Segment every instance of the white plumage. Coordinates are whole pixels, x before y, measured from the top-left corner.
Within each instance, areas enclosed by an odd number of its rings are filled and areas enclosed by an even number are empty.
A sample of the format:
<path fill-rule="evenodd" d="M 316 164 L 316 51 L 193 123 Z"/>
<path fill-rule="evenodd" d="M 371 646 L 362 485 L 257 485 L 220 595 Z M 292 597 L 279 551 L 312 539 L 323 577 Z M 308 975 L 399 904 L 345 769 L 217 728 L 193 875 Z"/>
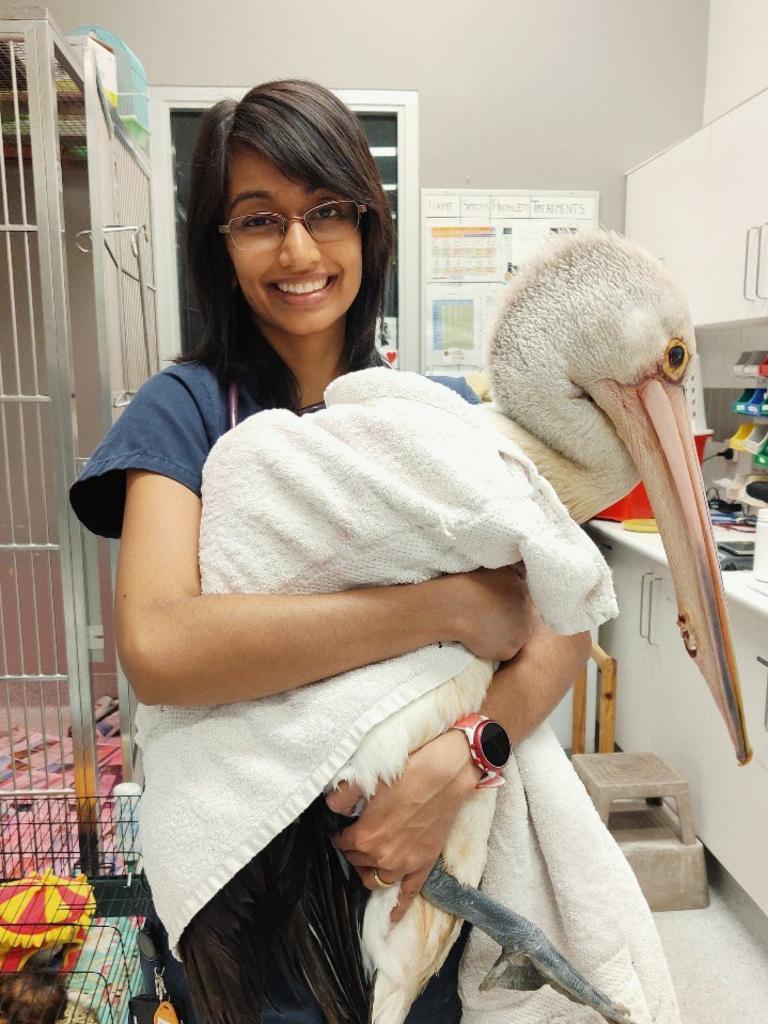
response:
<path fill-rule="evenodd" d="M 652 375 L 661 374 L 671 338 L 681 342 L 690 361 L 696 355 L 693 328 L 684 295 L 664 267 L 637 246 L 611 234 L 589 232 L 543 250 L 507 290 L 487 350 L 487 364 L 492 379 L 495 409 L 480 411 L 497 429 L 521 447 L 555 488 L 577 521 L 584 521 L 628 492 L 640 474 L 616 430 L 627 428 L 613 408 L 614 424 L 592 397 L 605 395 L 605 380 L 627 387 L 639 387 Z M 451 929 L 444 916 L 420 898 L 399 925 L 390 930 L 387 919 L 397 894 L 388 890 L 371 896 L 362 939 L 377 972 L 373 1019 L 378 1024 L 400 1024 L 421 987 L 440 966 L 458 933 L 460 921 Z M 385 736 L 407 735 L 414 750 L 431 736 L 440 735 L 458 716 L 477 709 L 482 701 L 473 667 L 378 728 Z M 496 793 L 478 793 L 456 822 L 443 853 L 450 872 L 468 885 L 478 885 L 482 876 Z M 380 766 L 382 777 L 392 778 L 395 763 L 402 772 L 405 761 L 378 737 L 375 748 L 363 744 L 340 777 L 362 782 Z M 439 943 L 425 942 L 429 927 L 438 929 Z"/>
<path fill-rule="evenodd" d="M 393 928 L 388 918 L 397 900 L 399 886 L 371 893 L 366 907 L 362 937 L 363 951 L 369 970 L 376 975 L 372 1019 L 377 1024 L 393 1024 L 404 1020 L 415 998 L 443 963 L 460 931 L 462 920 L 440 910 L 418 895 L 403 920 Z M 480 708 L 493 673 L 492 664 L 477 658 L 463 672 L 407 706 L 371 731 L 333 782 L 332 788 L 344 780 L 360 784 L 368 797 L 374 794 L 378 781 L 391 782 L 402 774 L 409 754 L 448 729 L 460 717 Z M 479 790 L 461 808 L 442 853 L 446 870 L 467 885 L 479 886 L 486 864 L 487 842 L 496 806 L 496 789 Z"/>

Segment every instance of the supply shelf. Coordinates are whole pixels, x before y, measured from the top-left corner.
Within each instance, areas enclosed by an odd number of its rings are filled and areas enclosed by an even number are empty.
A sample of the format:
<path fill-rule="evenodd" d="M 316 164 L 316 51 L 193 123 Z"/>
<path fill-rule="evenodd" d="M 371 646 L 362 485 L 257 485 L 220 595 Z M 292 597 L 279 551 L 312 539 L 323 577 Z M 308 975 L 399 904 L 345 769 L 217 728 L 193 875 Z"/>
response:
<path fill-rule="evenodd" d="M 754 380 L 744 386 L 741 393 L 732 406 L 733 412 L 745 419 L 728 442 L 729 446 L 738 452 L 744 452 L 752 456 L 754 465 L 761 469 L 768 468 L 768 352 L 759 350 L 751 352 L 742 352 L 732 371 L 735 377 L 750 377 Z"/>

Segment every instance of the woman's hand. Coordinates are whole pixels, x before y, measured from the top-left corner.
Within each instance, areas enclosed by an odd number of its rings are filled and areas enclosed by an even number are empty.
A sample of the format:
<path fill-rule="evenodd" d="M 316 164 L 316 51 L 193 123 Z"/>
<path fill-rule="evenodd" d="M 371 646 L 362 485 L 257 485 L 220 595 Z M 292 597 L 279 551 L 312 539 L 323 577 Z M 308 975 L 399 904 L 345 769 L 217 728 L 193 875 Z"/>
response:
<path fill-rule="evenodd" d="M 525 582 L 523 564 L 493 569 L 481 569 L 447 578 L 456 589 L 455 606 L 456 639 L 478 657 L 501 661 L 512 660 L 530 638 L 537 620 L 536 612 Z"/>
<path fill-rule="evenodd" d="M 412 753 L 402 777 L 390 786 L 381 784 L 356 822 L 334 838 L 334 843 L 356 869 L 364 885 L 373 891 L 380 888 L 374 877 L 374 868 L 383 882 L 402 881 L 399 898 L 391 916 L 392 924 L 400 920 L 421 888 L 443 848 L 456 816 L 465 800 L 473 793 L 482 772 L 472 763 L 466 738 L 458 731 L 450 730 Z M 328 806 L 338 813 L 350 813 L 361 795 L 357 787 L 344 783 L 327 797 Z"/>

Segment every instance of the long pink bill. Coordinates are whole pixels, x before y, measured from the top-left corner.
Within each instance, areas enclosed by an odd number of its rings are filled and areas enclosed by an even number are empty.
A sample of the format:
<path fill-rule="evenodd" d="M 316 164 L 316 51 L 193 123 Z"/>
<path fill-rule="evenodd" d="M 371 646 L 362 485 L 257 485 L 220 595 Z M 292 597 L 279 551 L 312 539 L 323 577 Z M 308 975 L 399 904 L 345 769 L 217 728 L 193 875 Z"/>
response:
<path fill-rule="evenodd" d="M 604 379 L 592 395 L 612 421 L 637 466 L 650 499 L 673 578 L 678 607 L 678 623 L 686 649 L 704 677 L 726 723 L 739 763 L 746 764 L 751 756 L 721 576 L 701 472 L 693 440 L 682 386 L 652 378 L 635 389 Z"/>

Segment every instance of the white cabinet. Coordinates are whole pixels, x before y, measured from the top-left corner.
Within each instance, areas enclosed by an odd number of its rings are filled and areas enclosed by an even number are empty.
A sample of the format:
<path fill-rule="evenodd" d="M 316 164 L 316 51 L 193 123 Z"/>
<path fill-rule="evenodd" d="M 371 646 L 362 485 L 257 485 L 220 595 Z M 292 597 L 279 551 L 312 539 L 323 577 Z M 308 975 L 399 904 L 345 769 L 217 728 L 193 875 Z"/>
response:
<path fill-rule="evenodd" d="M 707 192 L 711 134 L 709 129 L 704 129 L 628 175 L 626 186 L 626 235 L 644 246 L 662 260 L 684 288 L 691 307 L 694 323 L 708 322 L 712 315 L 708 284 L 709 265 L 708 238 L 709 233 Z"/>
<path fill-rule="evenodd" d="M 659 615 L 662 658 L 660 677 L 665 689 L 664 712 L 652 734 L 653 749 L 687 777 L 691 785 L 697 832 L 704 843 L 760 906 L 768 914 L 768 877 L 764 862 L 768 841 L 768 734 L 765 730 L 765 707 L 768 670 L 757 661 L 758 653 L 768 661 L 768 631 L 765 618 L 731 605 L 730 612 L 747 727 L 754 753 L 750 765 L 741 768 L 737 763 L 721 717 L 707 687 L 684 650 L 675 624 L 677 606 L 668 577 L 660 593 Z"/>
<path fill-rule="evenodd" d="M 721 322 L 768 315 L 768 172 L 768 90 L 711 124 L 711 149 L 708 192 L 709 198 L 708 209 L 702 211 L 710 227 L 710 242 L 708 249 L 710 260 L 709 285 L 713 318 Z"/>
<path fill-rule="evenodd" d="M 768 914 L 768 874 L 764 864 L 768 841 L 768 733 L 765 728 L 768 693 L 768 670 L 757 658 L 768 660 L 768 618 L 733 601 L 728 601 L 749 735 L 754 751 L 752 762 L 744 768 L 737 764 L 725 726 L 706 685 L 684 649 L 676 626 L 677 608 L 668 568 L 655 560 L 616 544 L 604 552 L 612 568 L 620 607 L 619 618 L 601 628 L 600 643 L 617 661 L 616 741 L 623 750 L 655 752 L 682 773 L 690 785 L 697 835 L 750 895 Z"/>
<path fill-rule="evenodd" d="M 662 258 L 687 292 L 695 325 L 768 317 L 768 89 L 627 175 L 626 234 Z"/>
<path fill-rule="evenodd" d="M 627 550 L 616 547 L 607 557 L 612 570 L 620 611 L 620 616 L 601 627 L 598 640 L 605 651 L 613 657 L 619 657 L 616 652 L 621 652 L 618 666 L 616 708 L 616 742 L 624 751 L 646 751 L 651 749 L 651 709 L 655 701 L 655 682 L 657 675 L 659 649 L 654 638 L 655 620 L 653 613 L 653 600 L 658 583 L 658 575 L 643 557 Z"/>

